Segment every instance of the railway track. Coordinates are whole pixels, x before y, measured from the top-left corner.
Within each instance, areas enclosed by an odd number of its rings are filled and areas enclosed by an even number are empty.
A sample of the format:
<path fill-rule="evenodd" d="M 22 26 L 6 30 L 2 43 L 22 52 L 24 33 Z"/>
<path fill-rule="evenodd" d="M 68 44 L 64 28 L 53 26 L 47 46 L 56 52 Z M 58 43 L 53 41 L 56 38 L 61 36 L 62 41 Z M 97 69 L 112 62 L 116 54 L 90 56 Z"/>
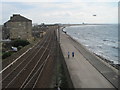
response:
<path fill-rule="evenodd" d="M 38 51 L 38 48 L 42 47 L 43 43 L 44 40 L 46 40 L 46 39 L 48 36 L 47 36 L 47 33 L 46 36 L 43 39 L 35 45 L 34 45 L 32 49 L 29 49 L 29 52 L 26 53 L 21 57 L 8 64 L 7 62 L 6 67 L 3 68 L 4 71 L 2 71 L 2 73 L 0 73 L 0 77 L 2 75 L 2 77 L 4 79 L 0 80 L 0 84 L 2 80 L 4 80 L 11 73 L 11 71 L 14 71 L 15 69 L 18 68 L 18 66 L 19 66 L 24 63 L 25 61 L 27 61 L 27 59 L 32 58 L 35 52 L 36 53 L 36 51 Z M 13 65 L 13 62 L 14 62 L 14 65 Z M 16 61 L 15 63 L 14 61 Z M 12 65 L 10 66 L 10 64 Z M 8 67 L 7 69 L 6 67 Z M 7 73 L 8 75 L 6 75 Z M 5 63 L 5 62 L 4 62 Z M 9 67 L 8 66 L 9 66 Z M 5 68 L 6 68 L 6 69 Z M 5 69 L 5 70 L 4 69 Z M 8 74 L 9 73 L 9 74 Z"/>
<path fill-rule="evenodd" d="M 2 62 L 2 67 L 3 68 L 2 71 L 0 72 L 0 76 L 2 76 L 2 78 L 6 77 L 6 71 L 8 73 L 9 72 L 10 73 L 15 68 L 18 66 L 18 64 L 20 65 L 21 64 L 23 63 L 23 61 L 25 61 L 27 58 L 31 58 L 33 53 L 35 53 L 37 49 L 40 48 L 43 43 L 42 43 L 46 39 L 46 35 L 48 35 L 46 34 L 45 37 L 42 40 L 32 47 L 32 49 L 31 48 L 27 50 L 26 53 L 24 53 L 19 57 L 17 59 L 14 60 L 11 60 L 10 62 L 9 61 L 6 63 L 6 61 L 5 62 L 4 61 Z M 14 64 L 13 66 L 12 64 Z M 1 79 L 0 82 L 1 82 Z M 13 63 L 14 62 L 14 63 Z"/>
<path fill-rule="evenodd" d="M 27 51 L 20 55 L 21 56 L 15 59 L 15 60 L 12 58 L 9 59 L 11 60 L 4 60 L 0 62 L 1 65 L 2 63 L 2 69 L 3 69 L 9 65 L 11 63 L 17 59 L 20 60 L 18 59 L 25 58 L 30 52 L 31 54 L 31 47 L 30 49 L 27 50 Z M 42 41 L 43 40 L 45 40 L 43 39 L 40 41 L 35 45 L 32 47 L 33 49 L 34 48 L 41 44 Z M 46 36 L 46 35 L 45 34 L 45 36 Z M 45 38 L 45 37 L 44 36 L 44 38 Z"/>
<path fill-rule="evenodd" d="M 27 54 L 27 57 L 25 54 L 26 57 L 23 56 L 23 57 L 18 60 L 18 61 L 13 64 L 15 65 L 12 65 L 7 69 L 4 71 L 3 70 L 2 77 L 2 81 L 1 79 L 0 82 L 3 81 L 4 81 L 5 78 L 9 76 L 9 75 L 10 74 L 18 68 L 18 66 L 19 68 L 21 64 L 22 66 L 25 62 L 25 65 L 27 61 L 28 63 L 28 59 L 33 57 L 33 55 L 35 55 L 37 49 L 40 48 L 38 51 L 41 49 L 40 46 L 41 48 L 43 44 L 39 43 L 36 47 L 36 44 L 34 49 L 33 47 L 33 50 L 29 51 L 31 52 L 31 54 Z M 43 42 L 43 40 L 47 39 L 45 38 L 40 42 Z M 8 74 L 8 73 L 9 73 L 9 74 Z"/>
<path fill-rule="evenodd" d="M 43 39 L 43 40 L 30 50 L 30 51 L 26 56 L 26 53 L 24 57 L 24 54 L 22 58 L 21 58 L 7 69 L 3 72 L 2 71 L 3 78 L 0 82 L 1 84 L 2 82 L 2 86 L 3 90 L 7 89 L 8 88 L 23 88 L 21 89 L 28 88 L 36 88 L 38 84 L 41 84 L 37 82 L 41 81 L 40 80 L 41 76 L 44 76 L 43 73 L 44 72 L 47 72 L 47 70 L 45 71 L 45 68 L 50 65 L 52 65 L 52 63 L 48 63 L 52 61 L 53 61 L 55 44 L 56 43 L 54 30 L 49 30 L 46 35 Z M 10 70 L 12 71 L 9 71 Z"/>
<path fill-rule="evenodd" d="M 32 77 L 28 77 L 26 80 L 26 83 L 25 81 L 21 87 L 22 89 L 27 88 L 36 88 L 39 80 L 41 76 L 44 69 L 48 62 L 48 60 L 50 60 L 54 55 L 53 56 L 54 52 L 53 53 L 54 49 L 54 48 L 51 47 L 55 46 L 54 40 L 53 42 L 51 39 L 51 43 L 52 43 L 50 47 L 49 52 L 46 58 L 47 59 L 43 59 L 45 60 L 40 64 L 39 63 L 37 67 L 39 68 L 33 70 L 36 70 L 35 73 L 31 72 L 35 75 L 32 75 Z M 53 36 L 53 38 L 54 38 L 54 37 Z"/>

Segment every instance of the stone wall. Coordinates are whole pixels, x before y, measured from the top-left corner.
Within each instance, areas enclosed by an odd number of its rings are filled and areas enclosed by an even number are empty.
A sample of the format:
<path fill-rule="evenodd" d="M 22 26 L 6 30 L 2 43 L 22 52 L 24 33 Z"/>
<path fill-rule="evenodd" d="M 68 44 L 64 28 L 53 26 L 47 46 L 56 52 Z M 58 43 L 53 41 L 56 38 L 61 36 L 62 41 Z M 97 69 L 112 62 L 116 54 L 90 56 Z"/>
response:
<path fill-rule="evenodd" d="M 32 22 L 8 22 L 7 21 L 6 26 L 9 30 L 10 32 L 10 39 L 17 39 L 15 38 L 25 39 L 29 41 L 31 41 L 32 37 Z"/>

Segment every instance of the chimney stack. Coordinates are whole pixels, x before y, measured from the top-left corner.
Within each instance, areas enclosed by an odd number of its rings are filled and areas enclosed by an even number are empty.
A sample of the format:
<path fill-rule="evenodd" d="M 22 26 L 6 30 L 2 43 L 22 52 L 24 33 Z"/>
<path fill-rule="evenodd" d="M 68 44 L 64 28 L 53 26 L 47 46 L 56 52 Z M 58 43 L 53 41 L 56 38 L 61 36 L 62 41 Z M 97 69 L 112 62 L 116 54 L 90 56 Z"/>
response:
<path fill-rule="evenodd" d="M 13 18 L 15 16 L 20 16 L 20 14 L 13 14 Z"/>
<path fill-rule="evenodd" d="M 13 18 L 11 15 L 10 20 Z"/>

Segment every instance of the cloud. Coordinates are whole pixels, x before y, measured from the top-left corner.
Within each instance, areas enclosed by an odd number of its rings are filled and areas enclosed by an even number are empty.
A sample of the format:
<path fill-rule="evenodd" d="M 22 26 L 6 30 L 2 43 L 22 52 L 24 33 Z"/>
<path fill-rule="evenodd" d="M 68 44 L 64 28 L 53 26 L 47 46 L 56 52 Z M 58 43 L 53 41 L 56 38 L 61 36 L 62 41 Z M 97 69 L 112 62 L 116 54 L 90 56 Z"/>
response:
<path fill-rule="evenodd" d="M 24 0 L 2 0 L 2 2 L 119 2 L 119 0 L 43 0 L 45 1 L 41 0 L 26 0 L 28 1 Z"/>
<path fill-rule="evenodd" d="M 7 21 L 10 16 L 15 13 L 20 13 L 20 14 L 33 20 L 33 23 L 54 23 L 58 22 L 63 23 L 80 23 L 84 22 L 89 23 L 117 23 L 118 17 L 118 10 L 117 3 L 110 3 L 100 2 L 102 3 L 94 2 L 81 2 L 77 3 L 63 2 L 41 2 L 37 3 L 27 2 L 23 2 L 19 3 L 3 3 L 3 22 Z M 93 17 L 93 13 L 94 14 L 98 15 L 95 17 Z"/>

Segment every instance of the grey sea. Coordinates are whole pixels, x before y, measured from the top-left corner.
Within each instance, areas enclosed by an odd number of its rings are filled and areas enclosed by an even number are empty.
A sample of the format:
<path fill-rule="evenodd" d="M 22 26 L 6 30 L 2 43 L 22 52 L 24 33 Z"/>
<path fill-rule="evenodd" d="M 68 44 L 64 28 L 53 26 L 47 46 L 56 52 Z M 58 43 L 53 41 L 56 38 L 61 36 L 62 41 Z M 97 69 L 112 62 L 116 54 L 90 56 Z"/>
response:
<path fill-rule="evenodd" d="M 120 43 L 118 40 L 118 26 L 117 24 L 114 24 L 110 25 L 85 25 L 73 26 L 67 27 L 63 30 L 65 31 L 72 37 L 85 46 L 86 46 L 86 48 L 90 50 L 92 52 L 106 59 L 114 62 L 114 64 L 120 64 L 118 60 L 118 43 Z"/>

